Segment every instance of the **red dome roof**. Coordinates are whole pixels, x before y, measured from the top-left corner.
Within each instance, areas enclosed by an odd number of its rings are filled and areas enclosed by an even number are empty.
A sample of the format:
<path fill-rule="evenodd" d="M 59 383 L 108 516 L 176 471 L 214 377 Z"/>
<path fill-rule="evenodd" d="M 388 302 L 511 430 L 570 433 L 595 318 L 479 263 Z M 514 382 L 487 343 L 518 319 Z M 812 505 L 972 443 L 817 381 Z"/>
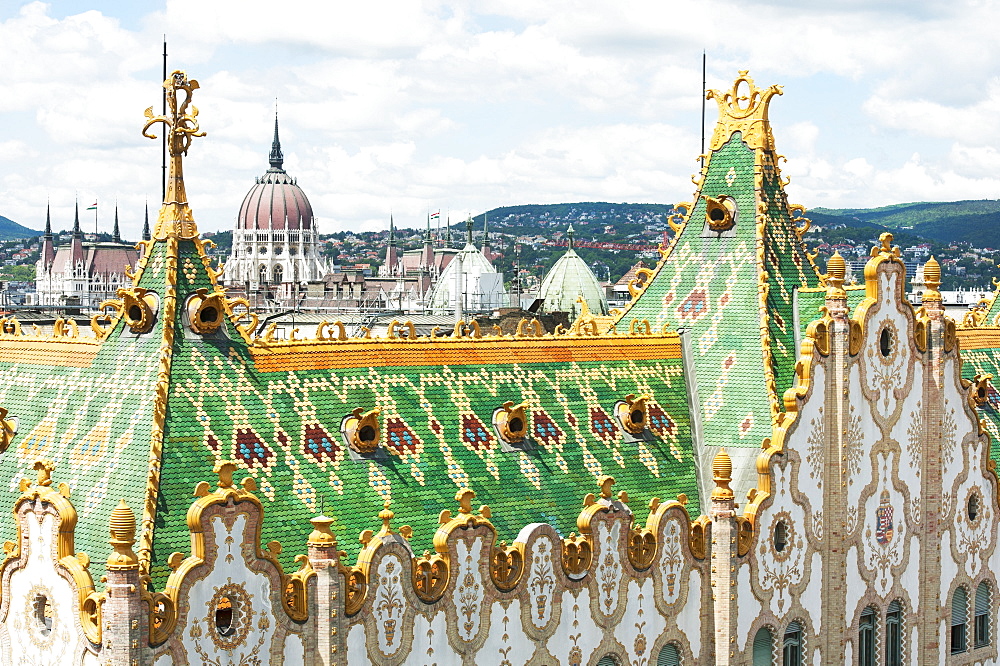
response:
<path fill-rule="evenodd" d="M 272 168 L 264 174 L 247 194 L 242 204 L 237 222 L 237 229 L 290 230 L 313 229 L 313 211 L 310 203 L 304 192 L 284 170 Z"/>
<path fill-rule="evenodd" d="M 303 191 L 297 184 L 283 169 L 283 156 L 278 135 L 278 120 L 276 115 L 273 141 L 269 158 L 271 167 L 256 183 L 246 196 L 241 207 L 237 222 L 237 229 L 248 230 L 258 229 L 267 230 L 300 230 L 313 228 L 313 213 L 310 202 Z"/>

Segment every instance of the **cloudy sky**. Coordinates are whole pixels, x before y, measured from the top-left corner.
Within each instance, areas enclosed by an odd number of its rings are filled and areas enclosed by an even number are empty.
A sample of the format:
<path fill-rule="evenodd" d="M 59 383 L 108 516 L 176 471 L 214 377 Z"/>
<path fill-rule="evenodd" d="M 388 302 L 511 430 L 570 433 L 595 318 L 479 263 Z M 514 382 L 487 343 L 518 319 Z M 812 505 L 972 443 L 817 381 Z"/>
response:
<path fill-rule="evenodd" d="M 460 2 L 305 0 L 191 0 L 41 3 L 0 0 L 0 56 L 5 86 L 0 99 L 0 213 L 32 228 L 42 228 L 46 199 L 51 200 L 55 228 L 70 228 L 75 195 L 84 208 L 99 199 L 100 226 L 109 228 L 117 198 L 124 235 L 137 236 L 147 198 L 155 211 L 160 193 L 159 144 L 139 136 L 145 107 L 160 104 L 162 35 L 167 35 L 170 69 L 183 69 L 202 83 L 195 100 L 207 138 L 197 140 L 186 163 L 187 190 L 202 230 L 231 229 L 243 196 L 266 166 L 277 98 L 286 168 L 308 193 L 323 231 L 384 228 L 391 211 L 401 226 L 420 226 L 429 210 L 450 211 L 453 220 L 500 205 L 578 201 L 674 202 L 690 198 L 700 139 L 701 52 L 708 51 L 708 87 L 727 88 L 739 69 L 748 69 L 759 85 L 782 84 L 785 94 L 772 102 L 771 117 L 793 201 L 809 206 L 871 206 L 910 201 L 1000 197 L 1000 126 L 993 111 L 1000 101 L 1000 41 L 995 38 L 1000 9 L 987 0 L 693 1 L 472 0 Z M 710 101 L 709 129 L 716 114 Z"/>

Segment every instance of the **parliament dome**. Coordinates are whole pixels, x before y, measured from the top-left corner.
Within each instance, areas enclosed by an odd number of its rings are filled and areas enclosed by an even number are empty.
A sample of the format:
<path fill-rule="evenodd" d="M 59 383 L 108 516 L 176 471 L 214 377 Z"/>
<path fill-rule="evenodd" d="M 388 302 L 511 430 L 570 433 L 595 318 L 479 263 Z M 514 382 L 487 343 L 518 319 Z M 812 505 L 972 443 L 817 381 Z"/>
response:
<path fill-rule="evenodd" d="M 307 196 L 297 183 L 283 168 L 283 156 L 278 135 L 278 121 L 276 116 L 273 142 L 269 158 L 270 167 L 262 177 L 257 178 L 255 184 L 244 198 L 237 220 L 237 230 L 309 230 L 313 228 L 313 211 Z"/>

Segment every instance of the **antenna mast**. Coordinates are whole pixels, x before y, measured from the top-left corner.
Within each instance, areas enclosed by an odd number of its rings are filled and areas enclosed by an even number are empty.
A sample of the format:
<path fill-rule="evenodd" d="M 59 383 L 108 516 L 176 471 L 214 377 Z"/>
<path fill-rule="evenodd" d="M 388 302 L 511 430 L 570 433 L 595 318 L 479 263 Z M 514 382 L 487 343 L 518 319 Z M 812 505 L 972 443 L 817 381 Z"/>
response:
<path fill-rule="evenodd" d="M 701 168 L 705 169 L 705 88 L 707 87 L 705 79 L 705 66 L 706 58 L 704 48 L 701 52 Z"/>
<path fill-rule="evenodd" d="M 161 143 L 161 201 L 165 201 L 166 195 L 167 165 L 166 157 L 167 155 L 167 132 L 163 132 Z M 163 50 L 163 55 L 162 80 L 166 82 L 167 76 L 167 43 L 164 33 Z M 162 104 L 161 115 L 166 116 L 167 108 L 167 95 L 166 88 L 162 89 Z"/>

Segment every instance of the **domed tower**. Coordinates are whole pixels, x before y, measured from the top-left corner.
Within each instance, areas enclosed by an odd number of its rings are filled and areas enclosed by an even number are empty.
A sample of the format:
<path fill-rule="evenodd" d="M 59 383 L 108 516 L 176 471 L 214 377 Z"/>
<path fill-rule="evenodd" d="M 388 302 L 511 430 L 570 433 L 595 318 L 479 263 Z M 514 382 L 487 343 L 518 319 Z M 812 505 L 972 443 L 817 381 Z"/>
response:
<path fill-rule="evenodd" d="M 543 299 L 542 312 L 569 312 L 572 321 L 584 311 L 578 299 L 583 299 L 591 313 L 599 315 L 607 315 L 609 311 L 606 295 L 600 283 L 587 264 L 575 251 L 573 247 L 574 230 L 571 225 L 567 231 L 568 241 L 568 248 L 566 253 L 558 259 L 542 281 L 538 297 Z"/>
<path fill-rule="evenodd" d="M 278 119 L 276 114 L 273 140 L 269 159 L 270 167 L 256 182 L 244 199 L 237 220 L 230 258 L 225 267 L 225 282 L 230 285 L 248 285 L 251 292 L 271 286 L 302 284 L 321 279 L 328 269 L 319 256 L 318 235 L 311 205 L 305 193 L 283 168 L 283 160 L 278 131 Z"/>

